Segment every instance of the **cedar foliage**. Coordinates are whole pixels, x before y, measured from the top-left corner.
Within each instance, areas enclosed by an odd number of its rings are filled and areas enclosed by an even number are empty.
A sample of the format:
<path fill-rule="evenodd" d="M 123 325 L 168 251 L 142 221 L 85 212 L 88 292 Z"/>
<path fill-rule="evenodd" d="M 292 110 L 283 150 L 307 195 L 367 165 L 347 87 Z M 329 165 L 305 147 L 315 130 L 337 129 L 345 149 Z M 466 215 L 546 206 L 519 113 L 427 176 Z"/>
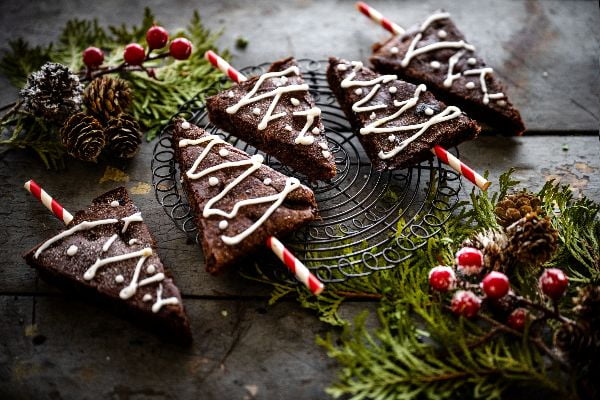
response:
<path fill-rule="evenodd" d="M 287 295 L 294 296 L 303 307 L 316 311 L 321 321 L 343 328 L 340 335 L 332 333 L 316 339 L 339 364 L 337 379 L 327 390 L 331 397 L 357 400 L 428 399 L 476 398 L 486 399 L 510 398 L 518 392 L 518 398 L 526 398 L 528 393 L 539 397 L 573 399 L 586 397 L 575 384 L 583 382 L 590 384 L 589 370 L 565 363 L 553 350 L 548 354 L 529 338 L 529 325 L 521 335 L 503 332 L 491 318 L 464 319 L 455 316 L 445 308 L 446 301 L 430 292 L 427 278 L 430 268 L 443 262 L 450 264 L 463 240 L 477 232 L 499 228 L 494 211 L 496 203 L 520 182 L 511 179 L 511 170 L 500 177 L 499 191 L 493 195 L 473 190 L 470 205 L 461 203 L 439 234 L 429 239 L 408 259 L 395 268 L 338 283 L 329 283 L 320 297 L 311 296 L 303 287 L 270 282 L 264 275 L 256 279 L 273 284 L 271 303 Z M 559 251 L 545 266 L 560 266 L 571 278 L 568 294 L 563 300 L 564 315 L 571 316 L 571 303 L 568 299 L 576 293 L 578 287 L 599 284 L 600 256 L 598 242 L 600 235 L 600 205 L 586 198 L 574 199 L 571 188 L 548 181 L 538 194 L 542 200 L 542 206 L 559 232 Z M 366 310 L 352 321 L 342 318 L 338 312 L 344 302 L 357 297 L 377 298 L 377 326 L 367 322 Z M 518 292 L 532 300 L 537 300 L 537 276 L 524 273 L 511 278 L 511 284 Z"/>

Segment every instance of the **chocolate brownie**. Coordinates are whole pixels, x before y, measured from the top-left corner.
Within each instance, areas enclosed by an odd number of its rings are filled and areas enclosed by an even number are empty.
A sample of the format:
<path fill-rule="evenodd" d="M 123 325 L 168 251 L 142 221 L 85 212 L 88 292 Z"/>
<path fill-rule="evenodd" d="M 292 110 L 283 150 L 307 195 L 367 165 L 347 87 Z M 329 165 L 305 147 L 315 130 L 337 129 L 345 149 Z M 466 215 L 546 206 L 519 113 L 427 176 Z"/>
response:
<path fill-rule="evenodd" d="M 519 113 L 508 99 L 505 88 L 496 74 L 475 52 L 475 47 L 467 42 L 464 36 L 457 28 L 447 12 L 436 12 L 419 27 L 411 30 L 400 36 L 395 36 L 384 42 L 375 45 L 370 61 L 378 72 L 396 74 L 401 78 L 416 83 L 423 83 L 441 99 L 449 103 L 458 105 L 474 117 L 505 134 L 520 135 L 526 130 Z"/>
<path fill-rule="evenodd" d="M 207 107 L 210 120 L 218 127 L 235 135 L 255 147 L 276 158 L 281 162 L 312 180 L 326 180 L 334 177 L 336 173 L 335 160 L 329 148 L 324 126 L 321 121 L 321 112 L 313 99 L 294 59 L 288 58 L 272 64 L 268 73 L 233 86 L 229 89 L 207 99 Z"/>
<path fill-rule="evenodd" d="M 313 192 L 294 178 L 288 177 L 263 164 L 263 156 L 257 155 L 251 156 L 227 143 L 216 135 L 212 135 L 186 121 L 178 120 L 173 127 L 173 144 L 185 191 L 194 213 L 208 272 L 216 274 L 259 249 L 264 248 L 268 236 L 284 237 L 317 217 L 317 205 Z"/>
<path fill-rule="evenodd" d="M 431 149 L 437 144 L 443 147 L 451 147 L 477 136 L 480 129 L 478 125 L 455 106 L 447 106 L 434 97 L 423 84 L 417 86 L 397 79 L 396 75 L 381 75 L 363 66 L 361 62 L 342 60 L 331 56 L 327 72 L 327 78 L 331 88 L 376 170 L 391 170 L 410 166 L 432 157 Z"/>
<path fill-rule="evenodd" d="M 38 270 L 43 278 L 59 286 L 91 297 L 95 300 L 109 304 L 148 325 L 153 330 L 177 341 L 189 343 L 191 339 L 189 322 L 183 306 L 180 293 L 158 255 L 156 243 L 135 204 L 131 201 L 125 188 L 121 187 L 110 191 L 94 199 L 89 207 L 77 213 L 72 221 L 60 233 L 30 250 L 24 256 L 27 263 Z"/>

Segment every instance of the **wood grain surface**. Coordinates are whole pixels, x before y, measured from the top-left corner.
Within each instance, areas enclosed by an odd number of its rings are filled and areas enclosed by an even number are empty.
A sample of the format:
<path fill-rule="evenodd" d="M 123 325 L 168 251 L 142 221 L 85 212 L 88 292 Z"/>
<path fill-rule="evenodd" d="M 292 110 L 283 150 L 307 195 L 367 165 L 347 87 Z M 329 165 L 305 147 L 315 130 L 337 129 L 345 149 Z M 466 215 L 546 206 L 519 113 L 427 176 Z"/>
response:
<path fill-rule="evenodd" d="M 34 156 L 23 151 L 0 154 L 0 193 L 3 204 L 0 223 L 0 398 L 14 399 L 318 399 L 327 397 L 323 389 L 334 377 L 336 366 L 314 342 L 316 335 L 335 331 L 290 300 L 267 307 L 268 287 L 242 279 L 235 271 L 216 278 L 205 273 L 200 250 L 173 225 L 154 198 L 149 165 L 153 144 L 144 144 L 139 155 L 129 163 L 92 165 L 72 161 L 64 172 L 46 171 Z M 451 12 L 460 28 L 505 81 L 511 98 L 522 113 L 531 134 L 518 139 L 490 135 L 460 146 L 461 158 L 479 171 L 489 170 L 492 181 L 511 166 L 516 168 L 515 177 L 532 190 L 540 188 L 547 179 L 556 179 L 600 202 L 599 65 L 600 12 L 595 1 L 387 1 L 375 1 L 371 4 L 405 27 L 419 22 L 438 7 Z M 196 340 L 190 349 L 165 343 L 146 331 L 110 312 L 66 295 L 40 281 L 20 257 L 23 252 L 54 233 L 61 225 L 21 188 L 24 181 L 34 178 L 73 212 L 87 205 L 92 198 L 118 185 L 126 185 L 158 240 L 160 254 L 182 291 Z M 101 23 L 138 23 L 145 4 L 150 6 L 169 30 L 184 26 L 197 7 L 210 29 L 226 29 L 218 44 L 233 50 L 235 66 L 253 65 L 287 56 L 321 59 L 331 55 L 366 61 L 372 43 L 387 36 L 381 29 L 356 12 L 352 1 L 175 1 L 116 1 L 92 2 L 57 0 L 50 2 L 2 1 L 0 7 L 0 49 L 7 40 L 21 36 L 37 44 L 55 38 L 67 18 L 97 16 Z M 376 307 L 371 302 L 351 302 L 342 311 L 347 317 Z M 0 78 L 0 104 L 11 102 L 17 92 Z M 235 38 L 242 36 L 251 41 L 244 51 L 232 49 Z M 471 187 L 464 183 L 461 196 L 466 197 Z M 116 181 L 115 168 L 123 172 Z"/>

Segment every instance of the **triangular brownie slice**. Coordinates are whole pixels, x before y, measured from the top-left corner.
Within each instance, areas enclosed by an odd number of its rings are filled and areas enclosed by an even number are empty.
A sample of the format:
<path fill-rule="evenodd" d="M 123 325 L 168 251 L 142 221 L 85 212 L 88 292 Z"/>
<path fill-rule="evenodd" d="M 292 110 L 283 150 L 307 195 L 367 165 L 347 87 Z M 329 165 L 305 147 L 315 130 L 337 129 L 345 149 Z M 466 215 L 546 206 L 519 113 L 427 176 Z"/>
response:
<path fill-rule="evenodd" d="M 448 148 L 476 137 L 480 130 L 479 126 L 465 115 L 456 106 L 447 106 L 435 98 L 423 84 L 417 86 L 397 79 L 397 75 L 381 75 L 363 66 L 361 62 L 355 61 L 351 62 L 332 57 L 327 70 L 327 76 L 330 87 L 347 117 L 376 170 L 404 168 L 418 163 L 433 156 L 431 150 L 436 144 Z"/>
<path fill-rule="evenodd" d="M 189 322 L 183 306 L 180 293 L 158 256 L 156 243 L 135 204 L 131 201 L 125 188 L 121 187 L 97 197 L 89 207 L 77 213 L 71 223 L 57 235 L 38 245 L 23 256 L 28 264 L 37 269 L 42 277 L 64 288 L 71 289 L 112 305 L 170 338 L 186 343 L 192 341 Z"/>
<path fill-rule="evenodd" d="M 450 18 L 450 14 L 445 12 L 437 12 L 432 15 L 420 26 L 400 36 L 395 36 L 383 43 L 374 45 L 374 52 L 370 59 L 376 70 L 383 73 L 397 74 L 400 78 L 417 83 L 424 83 L 441 99 L 461 106 L 474 117 L 504 133 L 520 135 L 526 130 L 519 112 L 512 105 L 500 80 L 494 72 L 475 52 L 475 47 L 469 44 Z"/>
<path fill-rule="evenodd" d="M 321 110 L 317 107 L 294 59 L 288 58 L 272 64 L 268 72 L 233 86 L 229 89 L 207 99 L 207 107 L 210 120 L 218 127 L 240 138 L 312 180 L 325 180 L 333 178 L 336 174 L 335 159 L 329 148 L 324 126 L 321 121 Z"/>
<path fill-rule="evenodd" d="M 196 217 L 196 221 L 208 271 L 215 274 L 265 246 L 268 236 L 285 236 L 317 217 L 317 206 L 313 192 L 295 179 L 282 174 L 263 164 L 263 157 L 259 154 L 252 156 L 186 121 L 175 121 L 173 132 L 173 144 L 185 190 Z"/>

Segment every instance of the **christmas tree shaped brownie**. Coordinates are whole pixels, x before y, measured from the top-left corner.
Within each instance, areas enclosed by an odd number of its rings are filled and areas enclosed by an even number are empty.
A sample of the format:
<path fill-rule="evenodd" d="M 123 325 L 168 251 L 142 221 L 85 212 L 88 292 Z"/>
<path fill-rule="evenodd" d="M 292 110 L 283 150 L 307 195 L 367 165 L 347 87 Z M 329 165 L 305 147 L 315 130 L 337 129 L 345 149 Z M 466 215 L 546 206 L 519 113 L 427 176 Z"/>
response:
<path fill-rule="evenodd" d="M 335 160 L 328 147 L 324 126 L 321 121 L 321 110 L 315 106 L 315 101 L 311 96 L 294 59 L 290 58 L 273 63 L 268 72 L 258 77 L 251 78 L 207 99 L 207 106 L 210 120 L 218 127 L 233 134 L 313 180 L 328 180 L 336 175 Z"/>
<path fill-rule="evenodd" d="M 505 133 L 521 135 L 525 128 L 519 113 L 512 105 L 500 80 L 494 72 L 475 52 L 475 47 L 469 44 L 450 18 L 450 14 L 445 12 L 437 12 L 432 15 L 417 29 L 400 36 L 394 36 L 384 43 L 375 45 L 373 54 L 370 59 L 376 70 L 383 73 L 397 74 L 401 78 L 412 82 L 425 84 L 442 99 L 462 107 L 474 117 Z"/>
<path fill-rule="evenodd" d="M 345 113 L 374 167 L 378 170 L 404 168 L 418 163 L 432 157 L 431 149 L 436 145 L 448 148 L 476 137 L 480 130 L 479 126 L 465 115 L 456 106 L 447 106 L 435 98 L 422 83 L 418 86 L 397 79 L 397 75 L 381 75 L 363 66 L 361 62 L 355 61 L 351 62 L 332 57 L 327 70 L 327 77 L 330 87 Z"/>
<path fill-rule="evenodd" d="M 175 154 L 179 164 L 184 187 L 195 216 L 208 272 L 215 274 L 265 246 L 268 236 L 284 236 L 317 217 L 317 205 L 312 191 L 303 185 L 295 178 L 288 177 L 263 164 L 263 155 L 251 156 L 227 143 L 217 136 L 210 134 L 186 121 L 176 121 L 173 131 Z"/>
<path fill-rule="evenodd" d="M 178 341 L 185 342 L 192 341 L 188 319 L 183 307 L 180 293 L 162 263 L 157 253 L 156 244 L 138 209 L 130 199 L 125 188 L 121 187 L 97 197 L 89 207 L 77 213 L 71 223 L 60 233 L 35 247 L 24 255 L 26 262 L 38 270 L 43 278 L 64 288 L 76 291 L 127 312 L 131 316 L 158 332 Z"/>

